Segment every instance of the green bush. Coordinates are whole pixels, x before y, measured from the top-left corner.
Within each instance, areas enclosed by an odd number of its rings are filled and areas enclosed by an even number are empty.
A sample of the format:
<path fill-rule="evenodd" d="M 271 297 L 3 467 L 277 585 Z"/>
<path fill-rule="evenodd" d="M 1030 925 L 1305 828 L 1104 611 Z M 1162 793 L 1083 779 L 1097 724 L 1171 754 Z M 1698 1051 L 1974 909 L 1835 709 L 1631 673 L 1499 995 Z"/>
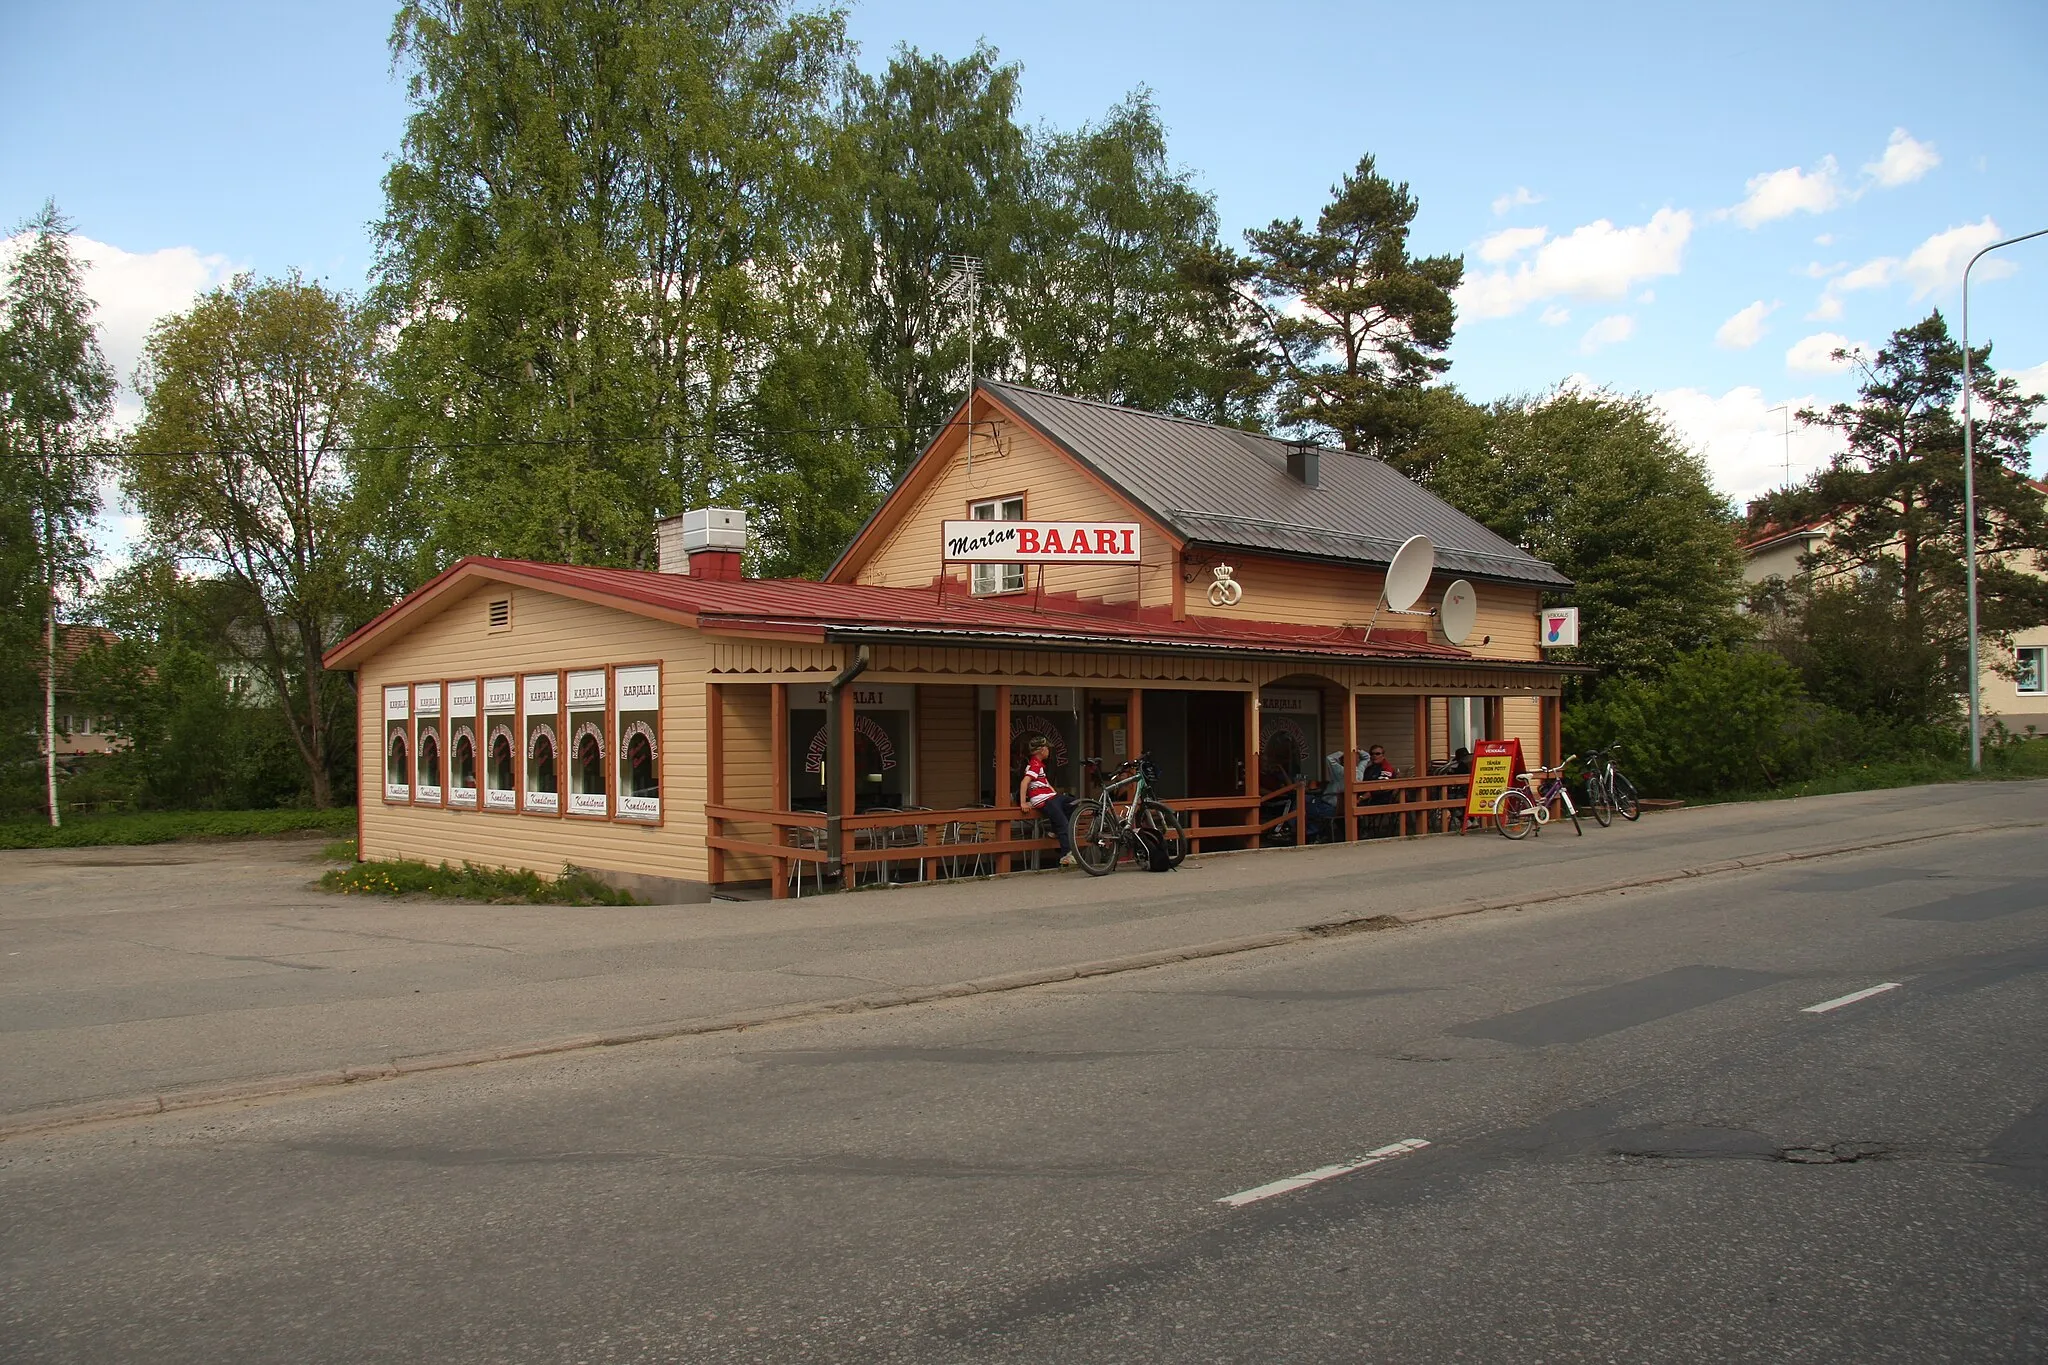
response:
<path fill-rule="evenodd" d="M 1775 655 L 1761 651 L 1712 648 L 1676 658 L 1660 678 L 1616 678 L 1566 713 L 1567 743 L 1581 751 L 1619 741 L 1624 747 L 1624 766 L 1644 792 L 1687 796 L 1778 785 L 1789 776 L 1802 775 L 1813 744 L 1817 708 L 1807 701 L 1797 673 Z"/>
<path fill-rule="evenodd" d="M 0 822 L 0 849 L 53 848 L 153 844 L 185 839 L 228 839 L 260 837 L 302 832 L 353 833 L 356 815 L 353 808 L 321 810 L 305 809 L 236 811 L 155 812 L 67 817 L 62 826 L 53 829 L 43 818 Z"/>
<path fill-rule="evenodd" d="M 628 905 L 640 903 L 630 893 L 613 888 L 593 875 L 566 864 L 556 879 L 548 881 L 529 871 L 485 867 L 465 862 L 458 870 L 445 863 L 434 866 L 408 859 L 359 863 L 324 873 L 319 882 L 323 889 L 341 894 L 400 896 L 413 894 L 505 904 Z"/>

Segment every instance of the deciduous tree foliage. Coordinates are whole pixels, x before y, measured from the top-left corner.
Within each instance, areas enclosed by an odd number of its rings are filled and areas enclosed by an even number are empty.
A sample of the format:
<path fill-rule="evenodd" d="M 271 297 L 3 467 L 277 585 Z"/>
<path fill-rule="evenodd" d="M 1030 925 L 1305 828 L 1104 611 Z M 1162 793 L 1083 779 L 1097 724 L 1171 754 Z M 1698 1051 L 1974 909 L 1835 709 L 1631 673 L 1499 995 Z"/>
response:
<path fill-rule="evenodd" d="M 425 524 L 442 560 L 457 553 L 494 553 L 579 562 L 649 563 L 654 516 L 703 505 L 735 482 L 727 436 L 790 312 L 782 295 L 810 238 L 822 229 L 823 96 L 840 74 L 845 42 L 838 14 L 787 14 L 769 0 L 626 0 L 602 5 L 530 0 L 418 0 L 401 8 L 392 37 L 393 58 L 409 72 L 414 105 L 379 225 L 378 301 L 396 333 L 379 429 L 392 441 L 432 448 L 400 473 L 435 507 Z"/>
<path fill-rule="evenodd" d="M 1149 91 L 1139 90 L 1111 109 L 1102 121 L 1071 133 L 1050 133 L 1035 148 L 1022 288 L 1007 299 L 1007 331 L 1014 339 L 1014 374 L 1024 383 L 1143 409 L 1227 422 L 1244 420 L 1260 390 L 1253 343 L 1240 333 L 1234 297 L 1217 270 L 1224 259 L 1213 199 L 1168 158 L 1166 134 Z"/>
<path fill-rule="evenodd" d="M 88 581 L 92 551 L 85 528 L 98 503 L 96 462 L 86 458 L 110 413 L 115 379 L 99 347 L 80 268 L 70 253 L 67 222 L 51 201 L 21 228 L 0 301 L 0 732 L 0 761 L 17 760 L 22 735 L 43 735 L 45 798 L 52 823 L 58 823 L 53 709 L 61 601 Z M 41 714 L 30 722 L 37 679 L 29 661 L 39 655 L 42 661 Z"/>
<path fill-rule="evenodd" d="M 1369 153 L 1340 182 L 1311 230 L 1298 219 L 1280 220 L 1248 234 L 1257 300 L 1254 323 L 1263 343 L 1275 419 L 1284 426 L 1329 433 L 1347 450 L 1393 455 L 1411 440 L 1420 422 L 1416 407 L 1423 385 L 1445 371 L 1456 316 L 1452 292 L 1464 276 L 1461 255 L 1412 256 L 1409 233 L 1418 207 L 1406 183 L 1395 184 L 1381 174 Z"/>
<path fill-rule="evenodd" d="M 946 289 L 949 255 L 979 258 L 984 270 L 976 370 L 985 375 L 1003 374 L 1013 345 L 1001 323 L 1004 302 L 1028 287 L 1021 239 L 1025 229 L 1029 144 L 1015 117 L 1020 71 L 980 45 L 958 62 L 901 48 L 878 76 L 851 72 L 834 142 L 839 221 L 836 239 L 840 287 L 850 304 L 868 368 L 896 406 L 896 428 L 887 433 L 889 477 L 899 474 L 947 420 L 966 393 L 969 320 L 965 293 Z"/>
<path fill-rule="evenodd" d="M 1710 482 L 1703 462 L 1678 439 L 1661 413 L 1645 398 L 1564 389 L 1537 400 L 1506 400 L 1461 419 L 1440 411 L 1436 418 L 1437 449 L 1428 482 L 1445 499 L 1575 579 L 1571 602 L 1582 608 L 1582 641 L 1572 658 L 1629 674 L 1657 675 L 1676 656 L 1734 640 L 1740 635 L 1734 611 L 1741 583 L 1737 520 Z"/>
<path fill-rule="evenodd" d="M 145 517 L 147 544 L 160 557 L 222 577 L 244 604 L 228 642 L 265 678 L 303 763 L 312 804 L 332 804 L 335 769 L 347 760 L 334 735 L 352 709 L 352 689 L 323 669 L 323 652 L 380 603 L 364 601 L 366 581 L 357 564 L 356 486 L 345 449 L 371 380 L 372 322 L 357 301 L 294 277 L 260 283 L 246 273 L 153 328 L 137 378 L 145 407 L 123 467 L 123 486 Z"/>

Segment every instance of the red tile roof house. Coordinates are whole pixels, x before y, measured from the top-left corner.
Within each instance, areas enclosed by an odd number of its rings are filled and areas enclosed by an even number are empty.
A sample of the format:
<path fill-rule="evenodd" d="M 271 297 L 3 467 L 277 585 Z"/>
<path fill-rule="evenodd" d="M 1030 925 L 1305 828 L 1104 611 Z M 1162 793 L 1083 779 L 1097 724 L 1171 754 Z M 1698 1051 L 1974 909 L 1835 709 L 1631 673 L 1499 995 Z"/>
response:
<path fill-rule="evenodd" d="M 361 702 L 359 854 L 558 871 L 569 863 L 664 903 L 750 889 L 781 896 L 828 884 L 1008 872 L 1056 847 L 1015 803 L 1025 740 L 1047 737 L 1057 786 L 1086 787 L 1082 758 L 1151 755 L 1198 851 L 1258 843 L 1327 782 L 1330 837 L 1445 827 L 1456 795 L 1426 770 L 1477 737 L 1519 737 L 1527 754 L 1556 757 L 1559 685 L 1575 668 L 1543 658 L 1536 609 L 1569 580 L 1373 459 L 986 381 L 976 386 L 971 440 L 965 407 L 914 463 L 822 582 L 741 577 L 744 514 L 714 508 L 663 524 L 661 573 L 466 557 L 336 646 L 327 664 L 356 672 Z M 1434 541 L 1436 572 L 1413 613 L 1384 611 L 1380 592 L 1392 554 L 1416 532 Z M 1477 590 L 1475 625 L 1455 644 L 1426 611 L 1455 579 Z M 1334 753 L 1380 744 L 1403 778 L 1364 791 Z M 946 523 L 1006 523 L 1002 564 L 949 559 L 986 535 Z M 1260 790 L 1261 767 L 1288 777 L 1291 794 Z"/>

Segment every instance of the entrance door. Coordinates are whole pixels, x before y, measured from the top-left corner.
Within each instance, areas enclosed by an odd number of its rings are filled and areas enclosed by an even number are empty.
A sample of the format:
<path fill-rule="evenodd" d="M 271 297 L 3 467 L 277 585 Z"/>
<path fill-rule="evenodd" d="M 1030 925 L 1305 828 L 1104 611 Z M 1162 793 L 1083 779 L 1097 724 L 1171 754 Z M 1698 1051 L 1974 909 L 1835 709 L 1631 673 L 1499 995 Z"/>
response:
<path fill-rule="evenodd" d="M 1239 795 L 1244 792 L 1245 729 L 1244 722 L 1245 699 L 1242 693 L 1204 691 L 1187 693 L 1188 793 L 1191 797 Z"/>
<path fill-rule="evenodd" d="M 1102 758 L 1104 775 L 1112 774 L 1125 759 L 1136 756 L 1130 753 L 1128 743 L 1128 706 L 1126 701 L 1107 701 L 1090 699 L 1087 708 L 1090 741 L 1089 754 Z"/>

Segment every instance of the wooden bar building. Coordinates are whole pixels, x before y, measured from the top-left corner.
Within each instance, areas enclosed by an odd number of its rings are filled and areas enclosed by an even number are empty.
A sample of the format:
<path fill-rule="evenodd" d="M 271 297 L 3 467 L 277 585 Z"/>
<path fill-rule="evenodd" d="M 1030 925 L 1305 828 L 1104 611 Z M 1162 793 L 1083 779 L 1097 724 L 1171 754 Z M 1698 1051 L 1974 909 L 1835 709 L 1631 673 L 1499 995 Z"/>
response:
<path fill-rule="evenodd" d="M 821 582 L 742 577 L 743 513 L 712 508 L 661 526 L 662 572 L 470 557 L 461 560 L 336 646 L 327 664 L 356 673 L 360 703 L 359 857 L 478 863 L 553 873 L 573 864 L 660 902 L 698 901 L 720 892 L 782 896 L 873 882 L 1001 873 L 1038 862 L 1055 844 L 1015 802 L 1025 740 L 1047 737 L 1056 785 L 1084 791 L 1083 757 L 1154 756 L 1163 793 L 1182 809 L 1197 850 L 1457 828 L 1455 787 L 1431 770 L 1480 737 L 1518 737 L 1529 755 L 1558 756 L 1558 687 L 1573 668 L 1543 658 L 1537 608 L 1570 581 L 1376 459 L 988 381 L 914 463 Z M 1399 545 L 1418 532 L 1434 542 L 1436 572 L 1418 607 L 1432 606 L 1455 578 L 1476 587 L 1477 623 L 1459 646 L 1429 616 L 1381 609 L 1384 574 Z M 1022 522 L 1098 528 L 1058 562 L 950 563 L 941 540 L 944 522 Z M 1378 745 L 1398 779 L 1361 784 L 1343 755 Z"/>

